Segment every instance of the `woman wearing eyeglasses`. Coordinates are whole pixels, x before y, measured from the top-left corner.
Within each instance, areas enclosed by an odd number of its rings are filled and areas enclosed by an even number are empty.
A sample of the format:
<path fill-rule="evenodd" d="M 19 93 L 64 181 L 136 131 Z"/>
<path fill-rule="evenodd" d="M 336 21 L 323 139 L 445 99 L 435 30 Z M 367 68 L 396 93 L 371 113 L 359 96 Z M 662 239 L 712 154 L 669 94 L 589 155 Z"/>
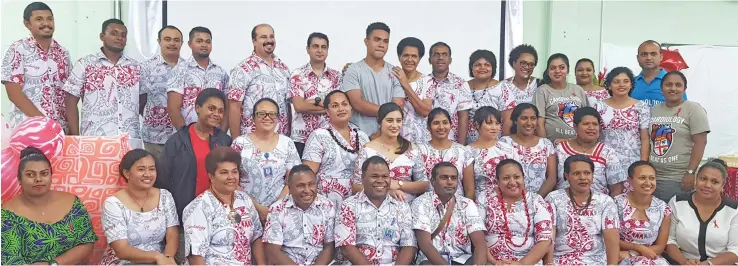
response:
<path fill-rule="evenodd" d="M 301 163 L 296 147 L 289 137 L 276 133 L 274 129 L 278 122 L 279 108 L 276 102 L 269 98 L 262 98 L 256 102 L 253 108 L 253 132 L 240 136 L 234 140 L 232 147 L 241 154 L 242 159 L 240 184 L 243 190 L 254 198 L 256 207 L 263 221 L 266 217 L 269 206 L 288 192 L 285 179 L 292 167 Z"/>

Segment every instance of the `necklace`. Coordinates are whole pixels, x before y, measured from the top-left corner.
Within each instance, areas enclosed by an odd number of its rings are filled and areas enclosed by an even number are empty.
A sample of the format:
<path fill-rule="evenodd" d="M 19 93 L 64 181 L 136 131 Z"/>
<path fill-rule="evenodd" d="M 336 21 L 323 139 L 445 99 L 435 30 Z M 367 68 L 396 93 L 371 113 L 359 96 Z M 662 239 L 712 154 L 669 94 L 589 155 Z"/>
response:
<path fill-rule="evenodd" d="M 585 154 L 589 154 L 589 152 L 588 152 L 596 147 L 598 143 L 596 141 L 595 144 L 590 146 L 591 147 L 586 147 L 580 143 L 576 138 L 574 141 L 576 144 L 581 150 L 580 152 Z"/>
<path fill-rule="evenodd" d="M 391 149 L 386 147 L 385 144 L 380 142 L 381 147 L 382 147 L 388 151 L 388 152 L 392 152 L 392 151 Z"/>
<path fill-rule="evenodd" d="M 334 142 L 341 148 L 349 153 L 356 153 L 359 149 L 359 140 L 358 133 L 356 128 L 350 129 L 350 131 L 354 131 L 353 132 L 356 137 L 355 136 L 355 141 L 353 147 L 349 147 L 345 146 L 339 141 L 334 133 L 332 128 L 329 128 L 328 131 Z M 349 140 L 346 142 L 350 144 L 350 140 L 351 132 L 349 135 Z"/>
<path fill-rule="evenodd" d="M 140 212 L 144 212 L 144 206 L 148 200 L 149 196 L 149 191 L 151 190 L 147 190 L 146 196 L 143 202 L 143 204 L 139 204 L 134 198 L 134 201 L 140 208 Z M 131 198 L 131 194 L 127 192 L 129 196 L 132 200 L 133 198 L 132 196 Z"/>
<path fill-rule="evenodd" d="M 21 193 L 26 202 L 32 205 L 34 205 L 34 207 L 35 207 L 39 206 L 33 203 L 27 198 L 25 194 Z M 45 205 L 44 203 L 44 210 L 47 206 L 48 208 L 48 201 L 49 203 L 48 199 Z M 45 216 L 45 213 L 42 209 L 40 212 L 43 215 L 41 216 Z"/>
<path fill-rule="evenodd" d="M 587 210 L 591 204 L 592 196 L 593 192 L 592 194 L 590 190 L 587 200 L 584 206 L 580 207 L 576 202 L 573 195 L 571 188 L 567 188 L 568 195 L 569 195 L 572 206 L 574 210 L 577 214 L 582 215 L 582 211 Z"/>
<path fill-rule="evenodd" d="M 526 244 L 528 240 L 531 227 L 531 220 L 527 201 L 525 197 L 525 190 L 522 191 L 526 218 L 527 223 L 526 230 L 524 235 L 525 237 L 523 243 L 519 244 L 515 244 L 512 240 L 512 233 L 509 227 L 507 217 L 507 207 L 502 196 L 501 192 L 497 195 L 498 201 L 502 208 L 503 218 L 504 219 L 503 228 L 507 242 L 513 246 L 518 248 L 522 247 Z"/>
<path fill-rule="evenodd" d="M 233 207 L 233 206 L 235 199 L 235 192 L 232 192 L 230 204 L 225 203 L 213 190 L 211 185 L 210 191 L 216 198 L 220 203 L 227 206 L 229 210 L 229 212 L 227 216 L 230 221 L 235 224 L 240 223 L 242 218 L 240 214 L 237 213 Z"/>

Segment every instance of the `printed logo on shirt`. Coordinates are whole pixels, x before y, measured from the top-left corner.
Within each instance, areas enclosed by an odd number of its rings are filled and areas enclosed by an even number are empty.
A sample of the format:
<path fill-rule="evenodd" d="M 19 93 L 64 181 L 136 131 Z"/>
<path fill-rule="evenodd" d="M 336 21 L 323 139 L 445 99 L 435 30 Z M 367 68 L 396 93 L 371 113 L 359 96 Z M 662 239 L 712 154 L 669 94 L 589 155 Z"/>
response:
<path fill-rule="evenodd" d="M 659 156 L 663 156 L 667 154 L 672 145 L 673 141 L 673 134 L 677 131 L 669 124 L 653 124 L 651 130 L 651 134 L 652 150 L 655 155 Z"/>
<path fill-rule="evenodd" d="M 576 103 L 572 102 L 569 102 L 565 103 L 559 103 L 558 106 L 558 115 L 569 127 L 573 128 L 574 126 L 573 120 L 574 114 L 574 112 L 578 109 L 578 105 Z"/>

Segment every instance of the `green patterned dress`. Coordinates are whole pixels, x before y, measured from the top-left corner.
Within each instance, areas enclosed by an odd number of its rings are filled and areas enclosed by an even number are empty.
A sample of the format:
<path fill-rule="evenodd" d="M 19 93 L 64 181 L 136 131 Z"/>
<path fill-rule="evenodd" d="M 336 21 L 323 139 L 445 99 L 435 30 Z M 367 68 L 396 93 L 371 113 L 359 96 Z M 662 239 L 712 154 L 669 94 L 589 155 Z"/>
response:
<path fill-rule="evenodd" d="M 36 262 L 49 261 L 55 260 L 56 257 L 81 244 L 93 243 L 99 239 L 93 230 L 89 215 L 80 199 L 76 198 L 70 211 L 63 219 L 58 222 L 50 224 L 36 222 L 17 215 L 13 212 L 3 209 L 1 214 L 2 224 L 2 261 L 3 265 L 31 264 Z"/>

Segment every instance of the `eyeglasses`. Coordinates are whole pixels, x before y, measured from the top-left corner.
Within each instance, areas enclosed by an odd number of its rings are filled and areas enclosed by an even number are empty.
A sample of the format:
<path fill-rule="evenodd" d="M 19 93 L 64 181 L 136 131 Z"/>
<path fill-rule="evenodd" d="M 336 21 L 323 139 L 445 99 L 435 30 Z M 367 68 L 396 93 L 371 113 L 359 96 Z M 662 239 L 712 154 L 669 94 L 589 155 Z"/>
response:
<path fill-rule="evenodd" d="M 531 68 L 535 67 L 535 63 L 534 62 L 520 61 L 516 61 L 523 67 Z"/>
<path fill-rule="evenodd" d="M 278 114 L 277 112 L 267 112 L 259 111 L 261 112 L 256 112 L 255 115 L 257 118 L 262 119 L 268 116 L 269 117 L 273 119 L 276 119 Z"/>

